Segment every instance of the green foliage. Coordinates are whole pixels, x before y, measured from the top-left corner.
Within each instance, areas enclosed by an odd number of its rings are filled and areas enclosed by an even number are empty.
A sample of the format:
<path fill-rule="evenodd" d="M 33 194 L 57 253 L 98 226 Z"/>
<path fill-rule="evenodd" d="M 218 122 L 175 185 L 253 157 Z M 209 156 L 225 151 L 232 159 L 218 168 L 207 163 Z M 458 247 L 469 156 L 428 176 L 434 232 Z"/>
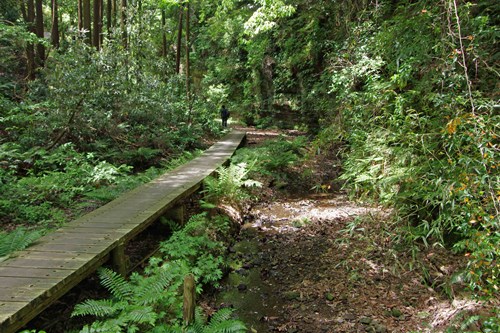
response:
<path fill-rule="evenodd" d="M 64 144 L 50 152 L 43 149 L 38 149 L 22 152 L 18 145 L 2 144 L 0 152 L 0 158 L 7 167 L 0 172 L 2 179 L 0 186 L 3 192 L 0 198 L 0 210 L 6 217 L 19 224 L 34 224 L 57 225 L 66 220 L 66 209 L 75 207 L 75 202 L 84 194 L 95 189 L 119 183 L 126 179 L 130 171 L 130 167 L 123 165 L 117 167 L 105 161 L 97 161 L 93 154 L 82 154 L 77 152 L 72 144 Z"/>
<path fill-rule="evenodd" d="M 37 231 L 30 231 L 23 228 L 19 228 L 9 233 L 0 233 L 0 258 L 7 256 L 11 253 L 15 251 L 22 250 L 26 248 L 34 242 L 42 235 Z"/>
<path fill-rule="evenodd" d="M 193 332 L 200 333 L 218 333 L 216 332 L 225 333 L 232 333 L 245 332 L 247 331 L 245 325 L 240 321 L 232 319 L 232 315 L 234 310 L 229 308 L 224 308 L 214 313 L 205 327 L 200 325 L 198 329 L 194 329 Z"/>
<path fill-rule="evenodd" d="M 491 333 L 498 332 L 500 328 L 500 324 L 499 309 L 494 309 L 493 313 L 477 315 L 472 315 L 465 311 L 459 313 L 451 322 L 446 329 L 445 333 L 480 333 L 478 332 Z M 474 329 L 476 328 L 480 328 L 480 330 Z"/>
<path fill-rule="evenodd" d="M 223 274 L 222 270 L 224 263 L 223 254 L 225 251 L 225 247 L 223 243 L 217 239 L 217 232 L 224 232 L 223 228 L 228 228 L 228 225 L 219 223 L 212 225 L 206 214 L 199 214 L 190 218 L 190 219 L 183 229 L 174 232 L 168 241 L 163 242 L 161 246 L 161 251 L 167 260 L 180 260 L 186 263 L 189 270 L 201 284 L 217 284 Z M 201 286 L 198 286 L 198 291 L 201 292 Z M 217 227 L 214 231 L 214 226 Z"/>
<path fill-rule="evenodd" d="M 426 1 L 409 2 L 400 1 L 395 5 L 361 13 L 357 16 L 359 20 L 346 24 L 346 39 L 332 44 L 335 52 L 329 54 L 330 70 L 330 88 L 336 107 L 328 119 L 332 122 L 318 139 L 324 147 L 333 147 L 332 142 L 346 142 L 348 149 L 344 151 L 343 178 L 351 194 L 365 199 L 370 198 L 397 208 L 398 218 L 408 222 L 406 241 L 413 243 L 453 245 L 454 249 L 465 253 L 470 259 L 467 274 L 472 288 L 482 294 L 491 296 L 498 292 L 499 285 L 498 256 L 498 213 L 500 209 L 497 185 L 500 181 L 498 169 L 498 138 L 500 119 L 493 104 L 493 86 L 482 84 L 498 78 L 490 42 L 495 35 L 487 10 L 472 10 L 468 5 L 458 7 L 458 15 L 461 19 L 460 26 L 456 19 L 453 2 L 444 2 L 430 8 Z M 473 59 L 480 56 L 486 62 L 474 68 Z M 463 65 L 468 66 L 468 77 L 475 76 L 474 82 L 468 82 Z M 455 35 L 461 27 L 463 49 Z M 462 55 L 468 52 L 465 65 Z"/>
<path fill-rule="evenodd" d="M 185 270 L 179 263 L 173 262 L 154 270 L 154 274 L 143 276 L 133 272 L 129 282 L 120 275 L 107 268 L 99 269 L 99 275 L 102 285 L 112 293 L 112 299 L 96 300 L 87 300 L 75 306 L 72 316 L 82 316 L 91 315 L 104 319 L 96 321 L 89 326 L 85 326 L 80 332 L 140 332 L 142 328 L 153 327 L 159 318 L 164 315 L 163 311 L 175 306 L 178 301 L 176 294 L 178 289 L 182 283 L 181 275 Z"/>
<path fill-rule="evenodd" d="M 214 315 L 207 325 L 202 315 L 198 313 L 196 323 L 191 327 L 186 328 L 181 324 L 182 310 L 182 297 L 180 291 L 184 278 L 187 274 L 193 274 L 200 284 L 196 288 L 200 293 L 202 285 L 211 284 L 216 285 L 221 277 L 224 261 L 223 257 L 226 247 L 218 238 L 223 237 L 229 227 L 227 218 L 220 217 L 210 220 L 203 214 L 193 216 L 183 228 L 175 231 L 169 240 L 162 243 L 161 252 L 165 255 L 161 258 L 152 258 L 143 275 L 134 272 L 128 280 L 112 270 L 105 268 L 98 270 L 101 283 L 111 294 L 111 298 L 98 300 L 87 300 L 77 305 L 73 312 L 72 316 L 96 316 L 98 320 L 84 327 L 80 332 L 175 332 L 179 331 L 200 332 L 242 332 L 245 328 L 242 323 L 232 318 L 230 310 L 223 310 Z"/>
<path fill-rule="evenodd" d="M 247 163 L 252 165 L 250 172 L 250 176 L 256 178 L 260 175 L 269 176 L 276 179 L 281 179 L 286 178 L 291 168 L 294 164 L 299 162 L 304 154 L 307 141 L 307 137 L 298 137 L 292 140 L 281 138 L 278 140 L 272 140 L 265 142 L 262 146 L 250 149 L 244 148 L 238 150 L 232 158 L 232 164 Z"/>
<path fill-rule="evenodd" d="M 246 326 L 240 321 L 232 318 L 233 309 L 223 308 L 212 315 L 209 321 L 198 312 L 195 317 L 195 323 L 185 327 L 179 324 L 171 326 L 166 325 L 158 326 L 150 333 L 177 333 L 175 332 L 184 333 L 242 333 L 247 332 Z"/>
<path fill-rule="evenodd" d="M 216 205 L 221 202 L 224 202 L 237 205 L 244 200 L 249 199 L 249 194 L 245 191 L 244 187 L 260 187 L 261 183 L 254 180 L 248 179 L 248 175 L 252 168 L 254 163 L 249 166 L 245 163 L 241 163 L 237 164 L 231 164 L 227 167 L 219 167 L 216 171 L 218 177 L 207 177 L 204 181 L 204 192 L 206 201 L 212 204 Z"/>

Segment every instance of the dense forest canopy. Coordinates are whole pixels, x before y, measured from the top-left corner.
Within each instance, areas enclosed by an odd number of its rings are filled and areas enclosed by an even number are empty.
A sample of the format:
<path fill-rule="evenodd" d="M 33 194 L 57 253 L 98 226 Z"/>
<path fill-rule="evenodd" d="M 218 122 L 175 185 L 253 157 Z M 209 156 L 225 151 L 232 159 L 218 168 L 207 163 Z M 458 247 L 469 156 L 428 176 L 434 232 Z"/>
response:
<path fill-rule="evenodd" d="M 448 246 L 469 257 L 469 268 L 463 276 L 479 295 L 498 294 L 500 267 L 500 204 L 499 153 L 500 101 L 499 35 L 500 7 L 496 0 L 471 1 L 455 0 L 187 0 L 75 0 L 4 0 L 0 6 L 0 189 L 0 218 L 6 230 L 19 225 L 48 225 L 63 218 L 65 207 L 90 190 L 111 182 L 119 175 L 144 170 L 184 150 L 200 147 L 201 138 L 221 132 L 216 119 L 220 105 L 224 102 L 235 116 L 248 125 L 297 128 L 315 135 L 314 150 L 320 152 L 342 146 L 344 186 L 352 196 L 396 207 L 395 217 L 408 226 L 400 232 L 401 240 Z"/>

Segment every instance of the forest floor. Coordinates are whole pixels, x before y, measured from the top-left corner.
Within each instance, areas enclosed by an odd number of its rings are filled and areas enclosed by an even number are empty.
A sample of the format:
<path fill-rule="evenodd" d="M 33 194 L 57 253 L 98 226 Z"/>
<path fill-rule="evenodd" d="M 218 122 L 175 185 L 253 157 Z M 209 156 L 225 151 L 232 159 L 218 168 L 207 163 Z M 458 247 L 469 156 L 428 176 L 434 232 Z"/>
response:
<path fill-rule="evenodd" d="M 294 170 L 295 175 L 279 191 L 272 187 L 258 190 L 264 197 L 247 212 L 237 243 L 231 248 L 232 270 L 219 291 L 201 301 L 207 311 L 230 305 L 253 332 L 450 332 L 481 331 L 479 324 L 461 327 L 465 317 L 475 314 L 489 315 L 498 302 L 481 302 L 470 299 L 461 283 L 450 284 L 450 277 L 465 267 L 467 259 L 462 255 L 456 255 L 441 247 L 415 247 L 416 252 L 398 246 L 396 239 L 401 227 L 390 221 L 391 211 L 380 207 L 350 201 L 335 180 L 339 173 L 339 162 L 334 153 L 327 156 L 315 156 L 303 165 L 315 171 L 307 177 L 300 177 L 301 170 Z M 281 134 L 276 131 L 259 131 L 247 129 L 249 147 Z M 310 188 L 315 184 L 327 184 L 322 187 Z"/>
<path fill-rule="evenodd" d="M 449 329 L 463 324 L 464 318 L 474 314 L 490 315 L 493 308 L 500 306 L 499 302 L 482 302 L 471 300 L 460 283 L 449 284 L 450 277 L 465 267 L 466 258 L 439 247 L 418 247 L 419 251 L 413 257 L 410 250 L 397 245 L 396 237 L 402 229 L 391 220 L 391 211 L 372 204 L 364 204 L 349 200 L 337 180 L 340 170 L 340 160 L 333 150 L 330 154 L 312 155 L 304 164 L 292 170 L 287 181 L 278 183 L 270 180 L 259 191 L 260 199 L 245 211 L 244 223 L 234 245 L 230 248 L 231 270 L 219 289 L 201 297 L 199 304 L 209 314 L 222 307 L 234 307 L 238 316 L 246 323 L 252 333 L 277 332 L 301 333 L 342 332 L 448 332 L 482 331 L 476 323 L 467 328 Z M 89 298 L 99 298 L 107 294 L 94 273 L 30 323 L 27 327 L 44 329 L 48 332 L 65 332 L 91 322 L 90 318 L 70 317 L 73 306 Z M 284 135 L 292 137 L 301 134 L 296 131 L 284 132 L 244 128 L 248 133 L 248 147 L 257 146 L 264 141 Z M 143 258 L 145 245 L 156 243 L 150 239 L 163 232 L 153 229 L 128 247 L 129 255 L 139 261 Z M 193 213 L 197 210 L 196 199 L 192 199 L 189 204 Z"/>

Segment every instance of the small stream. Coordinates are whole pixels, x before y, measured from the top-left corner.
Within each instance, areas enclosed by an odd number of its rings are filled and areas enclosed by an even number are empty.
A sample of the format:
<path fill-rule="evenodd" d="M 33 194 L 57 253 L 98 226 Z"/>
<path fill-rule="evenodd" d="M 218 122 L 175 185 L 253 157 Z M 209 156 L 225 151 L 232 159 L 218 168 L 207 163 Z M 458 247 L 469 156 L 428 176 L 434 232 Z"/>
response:
<path fill-rule="evenodd" d="M 265 332 L 269 331 L 269 318 L 278 316 L 278 308 L 280 304 L 273 287 L 273 283 L 269 281 L 263 281 L 261 275 L 261 260 L 262 254 L 259 248 L 259 241 L 256 234 L 253 238 L 249 235 L 245 235 L 244 239 L 235 244 L 233 248 L 233 252 L 232 270 L 223 282 L 224 289 L 216 298 L 217 303 L 234 307 L 239 318 L 246 323 L 248 327 L 258 332 Z"/>
<path fill-rule="evenodd" d="M 238 316 L 247 326 L 251 332 L 263 332 L 282 331 L 278 326 L 277 319 L 283 316 L 283 300 L 288 296 L 283 294 L 283 290 L 292 290 L 291 286 L 284 285 L 282 280 L 275 278 L 281 273 L 275 269 L 282 258 L 276 257 L 270 250 L 274 237 L 297 232 L 303 227 L 320 220 L 349 218 L 368 213 L 371 209 L 354 205 L 343 196 L 337 195 L 314 195 L 304 199 L 298 199 L 258 206 L 252 210 L 252 220 L 243 226 L 238 240 L 231 249 L 231 272 L 223 281 L 221 290 L 215 297 L 216 306 L 227 306 L 235 308 Z M 295 332 L 288 329 L 287 332 Z"/>

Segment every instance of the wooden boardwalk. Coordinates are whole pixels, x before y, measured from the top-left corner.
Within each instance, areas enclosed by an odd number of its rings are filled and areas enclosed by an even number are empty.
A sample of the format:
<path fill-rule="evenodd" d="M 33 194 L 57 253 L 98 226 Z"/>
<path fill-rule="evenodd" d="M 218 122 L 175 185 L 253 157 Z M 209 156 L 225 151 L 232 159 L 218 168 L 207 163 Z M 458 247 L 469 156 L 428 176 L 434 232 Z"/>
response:
<path fill-rule="evenodd" d="M 227 162 L 237 148 L 244 142 L 245 132 L 232 131 L 220 141 L 204 152 L 201 156 L 178 168 L 165 174 L 160 177 L 129 192 L 100 208 L 72 222 L 52 233 L 43 237 L 27 250 L 18 252 L 14 257 L 0 263 L 0 333 L 13 333 L 25 325 L 53 302 L 95 271 L 98 267 L 111 258 L 123 274 L 124 266 L 119 264 L 124 255 L 124 245 L 161 216 L 174 208 L 178 202 L 195 192 L 200 186 L 204 178 L 213 173 L 216 168 Z"/>

